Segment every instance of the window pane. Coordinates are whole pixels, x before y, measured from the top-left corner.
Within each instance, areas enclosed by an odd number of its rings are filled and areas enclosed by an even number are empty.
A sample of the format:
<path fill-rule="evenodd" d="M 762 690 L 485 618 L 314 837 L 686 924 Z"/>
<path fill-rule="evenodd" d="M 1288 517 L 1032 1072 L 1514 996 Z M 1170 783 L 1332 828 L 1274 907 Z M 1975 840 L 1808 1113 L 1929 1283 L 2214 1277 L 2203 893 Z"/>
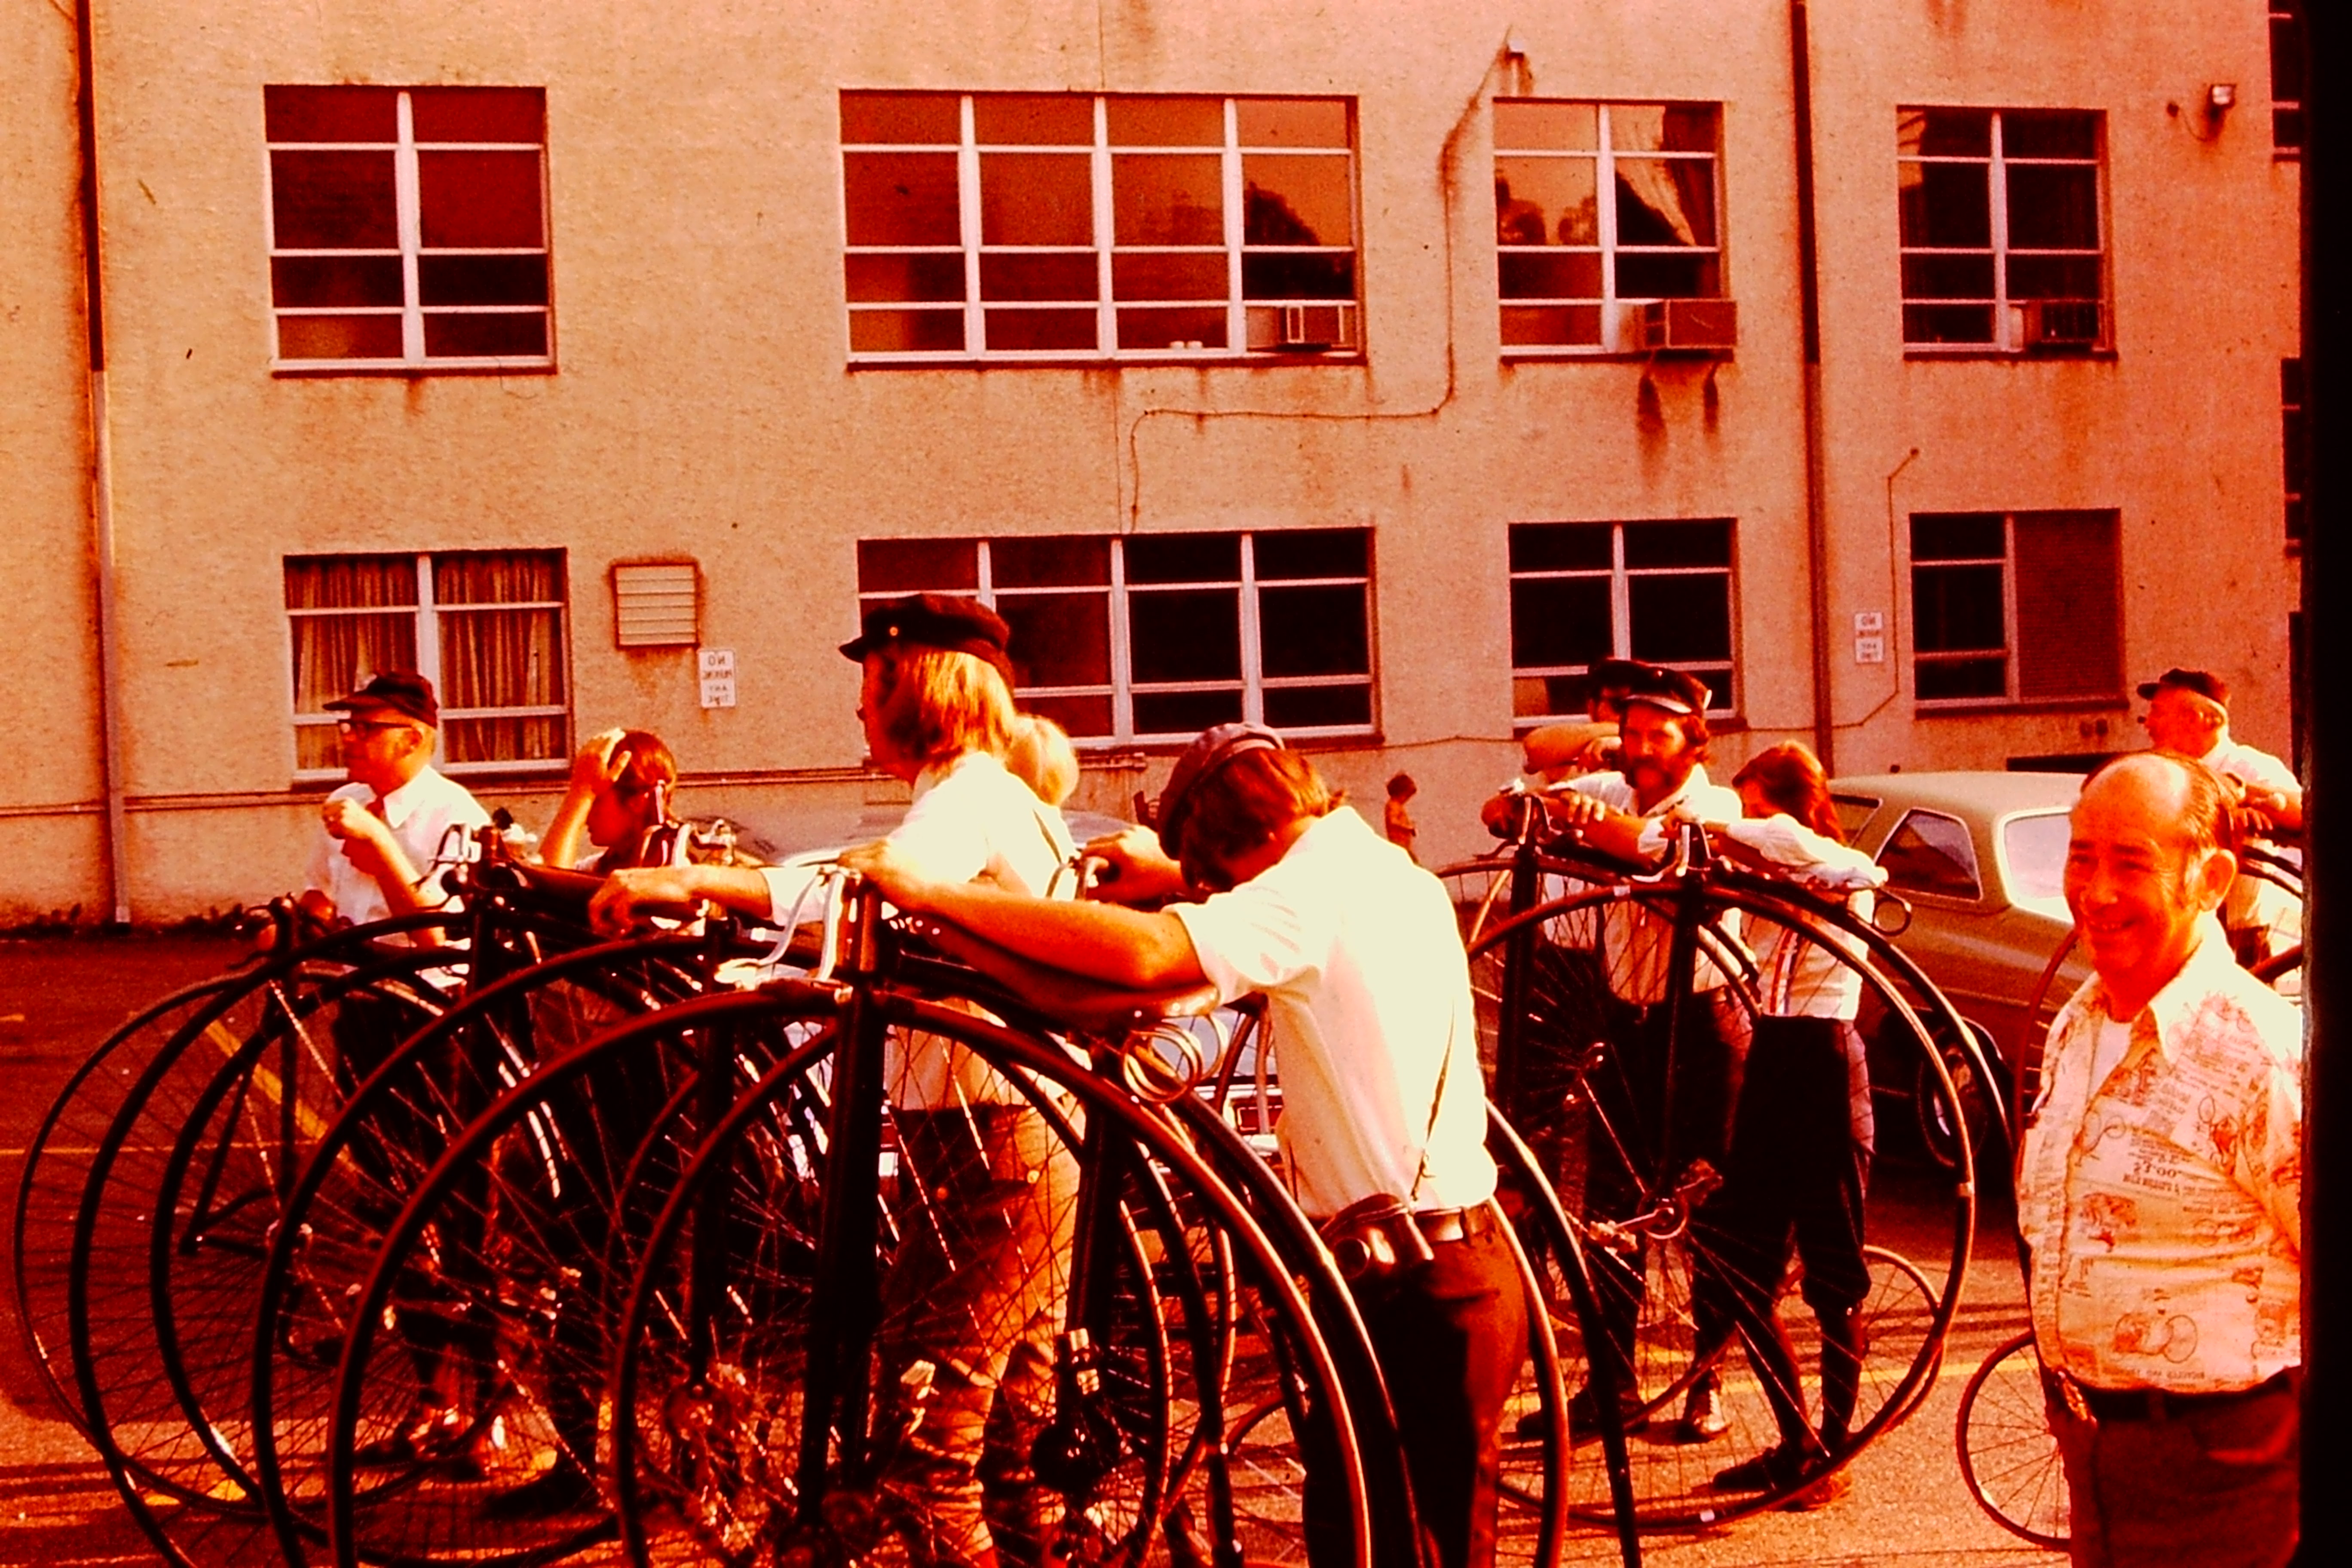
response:
<path fill-rule="evenodd" d="M 285 360 L 397 359 L 404 353 L 401 317 L 387 314 L 353 316 L 281 316 L 278 321 L 278 354 Z"/>
<path fill-rule="evenodd" d="M 547 318 L 543 312 L 426 314 L 424 322 L 425 352 L 431 357 L 470 358 L 475 357 L 534 358 L 547 355 Z"/>
<path fill-rule="evenodd" d="M 1634 576 L 1629 583 L 1632 657 L 1644 660 L 1669 663 L 1722 660 L 1732 657 L 1728 575 Z"/>
<path fill-rule="evenodd" d="M 323 711 L 325 703 L 351 693 L 375 675 L 390 670 L 415 668 L 416 616 L 411 613 L 293 617 L 290 622 L 295 711 L 307 714 Z M 404 559 L 401 563 L 414 584 L 414 565 Z"/>
<path fill-rule="evenodd" d="M 1524 719 L 1589 712 L 1588 679 L 1583 675 L 1569 676 L 1515 676 L 1512 681 L 1514 719 Z"/>
<path fill-rule="evenodd" d="M 1913 568 L 1915 647 L 1921 652 L 2003 650 L 2006 645 L 2002 597 L 2003 568 L 1994 565 L 1963 567 L 1923 566 Z"/>
<path fill-rule="evenodd" d="M 340 248 L 394 249 L 398 244 L 393 153 L 389 152 L 278 152 L 270 153 L 274 247 L 284 249 Z"/>
<path fill-rule="evenodd" d="M 1520 668 L 1585 665 L 1612 653 L 1610 584 L 1605 578 L 1519 579 L 1510 584 L 1512 665 Z"/>
<path fill-rule="evenodd" d="M 446 153 L 419 153 L 419 188 L 422 244 L 435 247 L 529 247 L 541 246 L 546 237 L 541 212 L 541 156 L 535 152 Z"/>
<path fill-rule="evenodd" d="M 338 557 L 292 557 L 284 562 L 285 603 L 289 609 L 413 606 L 416 602 L 417 579 L 414 557 L 403 554 Z M 341 695 L 353 688 L 345 687 L 329 695 Z"/>
<path fill-rule="evenodd" d="M 992 581 L 997 588 L 1081 586 L 1106 586 L 1110 583 L 1108 539 L 1097 536 L 1058 536 L 1031 539 L 999 539 L 991 543 Z"/>
<path fill-rule="evenodd" d="M 1992 310 L 1988 306 L 1906 306 L 1903 312 L 1905 342 L 1910 343 L 1990 343 L 1993 342 Z"/>
<path fill-rule="evenodd" d="M 1713 166 L 1711 159 L 1620 159 L 1615 165 L 1618 235 L 1621 246 L 1712 246 L 1715 242 Z"/>
<path fill-rule="evenodd" d="M 901 93 L 845 91 L 841 96 L 841 140 L 845 143 L 897 143 L 955 145 L 961 142 L 961 106 L 957 95 L 941 93 Z"/>
<path fill-rule="evenodd" d="M 1916 667 L 1916 696 L 1920 701 L 2000 699 L 2006 696 L 2006 658 L 1997 656 L 1988 658 L 1919 662 Z"/>
<path fill-rule="evenodd" d="M 1370 532 L 1362 529 L 1293 530 L 1257 533 L 1254 540 L 1254 572 L 1257 581 L 1368 575 Z"/>
<path fill-rule="evenodd" d="M 499 719 L 448 720 L 440 731 L 444 758 L 451 763 L 558 760 L 568 753 L 565 720 L 553 715 Z"/>
<path fill-rule="evenodd" d="M 1600 308 L 1596 305 L 1548 308 L 1507 307 L 1501 310 L 1501 342 L 1507 346 L 1598 346 L 1601 342 Z"/>
<path fill-rule="evenodd" d="M 1878 863 L 1887 870 L 1891 886 L 1905 890 L 1972 899 L 1980 894 L 1974 847 L 1965 824 L 1935 813 L 1913 812 L 1896 830 L 1878 856 Z"/>
<path fill-rule="evenodd" d="M 420 301 L 425 305 L 545 305 L 548 300 L 547 258 L 544 254 L 527 256 L 424 256 L 419 258 Z"/>
<path fill-rule="evenodd" d="M 457 87 L 410 89 L 413 134 L 418 142 L 516 142 L 542 143 L 544 140 L 544 92 L 541 89 Z"/>
<path fill-rule="evenodd" d="M 1113 96 L 1106 101 L 1108 138 L 1112 145 L 1222 147 L 1225 140 L 1223 100 L 1208 97 Z"/>
<path fill-rule="evenodd" d="M 1213 155 L 1120 154 L 1112 158 L 1115 243 L 1121 245 L 1222 245 L 1224 239 L 1221 159 Z"/>
<path fill-rule="evenodd" d="M 277 257 L 271 262 L 273 304 L 281 307 L 381 306 L 396 308 L 404 303 L 402 265 L 399 257 Z"/>
<path fill-rule="evenodd" d="M 1971 110 L 1908 110 L 1900 111 L 1898 121 L 1898 147 L 1904 154 L 1971 156 L 1987 157 L 1990 151 L 1990 111 Z"/>
<path fill-rule="evenodd" d="M 1188 583 L 1238 583 L 1240 573 L 1239 535 L 1232 533 L 1172 533 L 1127 537 L 1124 542 L 1125 577 L 1129 584 Z"/>
<path fill-rule="evenodd" d="M 1134 594 L 1129 597 L 1131 654 L 1134 679 L 1144 683 L 1237 679 L 1241 677 L 1237 589 L 1160 591 Z"/>
<path fill-rule="evenodd" d="M 1255 245 L 1309 245 L 1345 246 L 1352 243 L 1351 196 L 1349 179 L 1350 159 L 1332 156 L 1254 154 L 1244 157 L 1245 243 Z"/>
<path fill-rule="evenodd" d="M 438 685 L 442 705 L 453 709 L 550 705 L 564 700 L 564 683 L 560 635 L 561 612 L 553 609 L 467 611 L 439 616 L 442 674 Z"/>
<path fill-rule="evenodd" d="M 1901 244 L 1911 247 L 1964 248 L 1990 247 L 1989 165 L 1970 163 L 1904 164 L 1900 172 L 1900 215 Z"/>
<path fill-rule="evenodd" d="M 1338 686 L 1270 689 L 1263 693 L 1265 723 L 1277 729 L 1364 727 L 1370 723 L 1370 689 L 1364 684 Z"/>
<path fill-rule="evenodd" d="M 1195 347 L 1218 350 L 1228 346 L 1228 318 L 1223 307 L 1188 307 L 1184 308 L 1135 308 L 1119 310 L 1117 316 L 1119 348 L 1129 350 L 1174 349 Z"/>
<path fill-rule="evenodd" d="M 961 309 L 950 310 L 858 310 L 850 317 L 850 347 L 856 353 L 961 352 L 965 345 L 965 318 Z"/>
<path fill-rule="evenodd" d="M 1276 253 L 1245 253 L 1243 258 L 1244 296 L 1247 300 L 1352 300 L 1354 296 L 1354 258 L 1351 254 Z"/>
<path fill-rule="evenodd" d="M 922 592 L 974 592 L 978 584 L 976 546 L 969 541 L 912 539 L 862 541 L 857 545 L 858 587 L 861 594 L 902 595 Z"/>
<path fill-rule="evenodd" d="M 2095 258 L 2014 257 L 2007 262 L 2008 293 L 2015 300 L 2098 300 L 2101 296 L 2099 258 Z"/>
<path fill-rule="evenodd" d="M 1906 298 L 1989 300 L 1994 295 L 1992 258 L 1989 253 L 1976 256 L 1906 255 L 1902 259 L 1903 289 Z"/>
<path fill-rule="evenodd" d="M 1365 588 L 1360 585 L 1265 588 L 1259 591 L 1262 674 L 1268 677 L 1368 674 L 1370 669 Z"/>
<path fill-rule="evenodd" d="M 1244 147 L 1307 147 L 1345 148 L 1349 146 L 1347 102 L 1340 99 L 1238 99 L 1235 103 L 1239 142 Z"/>
<path fill-rule="evenodd" d="M 1161 693 L 1137 692 L 1133 700 L 1136 731 L 1139 734 L 1190 735 L 1217 724 L 1239 721 L 1243 715 L 1243 692 L 1237 688 L 1221 690 Z"/>
<path fill-rule="evenodd" d="M 990 153 L 980 157 L 982 242 L 991 245 L 1026 246 L 1090 246 L 1094 241 L 1090 159 L 1083 155 L 1031 153 Z"/>
<path fill-rule="evenodd" d="M 2116 518 L 2111 511 L 2021 514 L 2016 519 L 2018 647 L 2016 651 L 2018 696 L 2025 700 L 2124 696 Z"/>
<path fill-rule="evenodd" d="M 1511 525 L 1508 531 L 1509 569 L 1513 572 L 1578 570 L 1610 570 L 1612 564 L 1612 527 L 1609 523 L 1529 523 Z"/>
<path fill-rule="evenodd" d="M 2010 244 L 2025 248 L 2094 249 L 2099 245 L 2096 168 L 2078 165 L 2011 165 L 2007 168 Z"/>
<path fill-rule="evenodd" d="M 1582 158 L 1497 158 L 1495 180 L 1498 245 L 1594 245 L 1598 243 L 1596 163 Z"/>
<path fill-rule="evenodd" d="M 1610 106 L 1610 142 L 1617 152 L 1716 152 L 1717 144 L 1716 132 L 1717 112 L 1715 105 L 1677 104 L 1668 105 L 1616 105 Z"/>
<path fill-rule="evenodd" d="M 964 260 L 962 255 L 866 255 L 845 257 L 847 297 L 852 302 L 926 301 L 961 302 L 965 293 Z"/>
<path fill-rule="evenodd" d="M 1651 254 L 1621 254 L 1618 258 L 1617 293 L 1622 299 L 1660 299 L 1714 298 L 1720 293 L 1718 259 L 1712 254 L 1677 256 Z"/>
<path fill-rule="evenodd" d="M 1090 96 L 1075 94 L 983 94 L 973 97 L 975 132 L 978 142 L 1039 145 L 1091 146 L 1094 142 L 1094 101 Z"/>
<path fill-rule="evenodd" d="M 1047 696 L 1024 692 L 1019 700 L 1022 708 L 1058 722 L 1073 738 L 1104 738 L 1113 734 L 1112 700 L 1109 694 Z"/>
<path fill-rule="evenodd" d="M 961 242 L 956 154 L 950 153 L 851 153 L 844 154 L 847 237 L 850 246 L 956 246 Z"/>
<path fill-rule="evenodd" d="M 2006 555 L 2004 522 L 2000 514 L 1915 514 L 1911 521 L 1912 554 L 1915 561 L 2001 559 Z"/>
<path fill-rule="evenodd" d="M 2080 111 L 2011 110 L 2002 115 L 2002 139 L 2004 158 L 2066 158 L 2094 160 L 2098 156 L 2097 115 Z"/>
<path fill-rule="evenodd" d="M 1093 351 L 1097 345 L 1097 321 L 1092 310 L 1059 310 L 1026 309 L 991 309 L 986 314 L 987 347 L 992 350 L 1041 352 Z"/>
<path fill-rule="evenodd" d="M 1542 103 L 1497 100 L 1493 105 L 1495 146 L 1498 149 L 1538 149 L 1594 150 L 1599 146 L 1596 106 L 1589 103 Z"/>
<path fill-rule="evenodd" d="M 984 253 L 981 259 L 982 297 L 984 300 L 1034 301 L 1065 301 L 1093 300 L 1098 297 L 1098 267 L 1093 253 L 1051 255 Z"/>
<path fill-rule="evenodd" d="M 996 607 L 1012 629 L 1010 649 L 1022 686 L 1108 685 L 1111 679 L 1108 629 L 1109 596 L 1106 591 L 1046 594 L 1026 593 L 1001 595 Z"/>
<path fill-rule="evenodd" d="M 1704 521 L 1629 523 L 1624 526 L 1624 560 L 1629 568 L 1730 566 L 1732 556 L 1732 524 L 1727 521 Z"/>
<path fill-rule="evenodd" d="M 265 86 L 266 139 L 274 142 L 394 142 L 397 135 L 396 89 L 388 87 L 342 86 Z"/>
<path fill-rule="evenodd" d="M 434 558 L 435 598 L 443 605 L 509 604 L 530 601 L 559 600 L 563 597 L 562 557 L 559 552 L 451 552 Z"/>
<path fill-rule="evenodd" d="M 1126 300 L 1223 300 L 1229 294 L 1228 261 L 1223 254 L 1145 254 L 1119 253 L 1113 257 L 1113 292 L 1116 299 Z"/>

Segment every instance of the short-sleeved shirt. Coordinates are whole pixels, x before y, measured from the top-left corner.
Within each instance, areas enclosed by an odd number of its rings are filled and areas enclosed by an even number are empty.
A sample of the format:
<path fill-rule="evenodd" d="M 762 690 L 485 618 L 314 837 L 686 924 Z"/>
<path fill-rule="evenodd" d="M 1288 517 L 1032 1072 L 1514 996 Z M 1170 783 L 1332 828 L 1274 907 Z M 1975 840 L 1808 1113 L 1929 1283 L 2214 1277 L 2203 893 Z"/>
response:
<path fill-rule="evenodd" d="M 990 753 L 971 752 L 926 769 L 915 781 L 912 805 L 887 839 L 928 880 L 961 884 L 989 873 L 1035 896 L 1070 896 L 1073 879 L 1062 874 L 1076 854 L 1058 808 L 1047 805 Z M 894 1105 L 902 1110 L 943 1110 L 968 1105 L 1019 1103 L 1022 1092 L 964 1049 L 937 1037 L 893 1031 L 886 1046 L 885 1075 Z M 763 869 L 776 918 L 791 919 L 816 872 L 804 867 Z"/>
<path fill-rule="evenodd" d="M 2031 1249 L 2031 1310 L 2042 1360 L 2093 1387 L 2200 1393 L 2249 1388 L 2300 1363 L 2303 1020 L 2294 1006 L 2237 967 L 2217 922 L 2206 919 L 2183 969 L 2132 1019 L 2120 1058 L 2103 1074 L 2102 1036 L 2111 1037 L 2103 984 L 2095 977 L 2073 996 L 2052 1024 L 2040 1100 L 2026 1121 L 2017 1191 L 2020 1229 Z"/>
<path fill-rule="evenodd" d="M 2297 792 L 2301 786 L 2293 771 L 2284 761 L 2272 754 L 2230 738 L 2225 731 L 2215 745 L 2200 761 L 2216 773 L 2276 791 Z"/>
<path fill-rule="evenodd" d="M 1485 1146 L 1485 1100 L 1468 970 L 1453 906 L 1441 883 L 1346 806 L 1312 821 L 1276 864 L 1239 888 L 1170 910 L 1183 923 L 1204 973 L 1227 1002 L 1250 992 L 1265 994 L 1285 1104 L 1277 1136 L 1305 1212 L 1325 1218 L 1375 1194 L 1400 1197 L 1419 1210 L 1483 1204 L 1496 1190 L 1496 1167 Z"/>
<path fill-rule="evenodd" d="M 1611 904 L 1602 920 L 1599 939 L 1612 993 L 1621 1000 L 1643 1006 L 1664 1000 L 1671 952 L 1672 920 L 1638 903 Z M 1668 847 L 1666 823 L 1679 816 L 1703 821 L 1725 821 L 1740 817 L 1744 807 L 1736 790 L 1712 784 L 1703 764 L 1695 764 L 1683 784 L 1645 810 L 1638 803 L 1632 784 L 1622 773 L 1593 773 L 1571 782 L 1569 788 L 1643 820 L 1637 846 L 1645 856 L 1661 857 Z M 1726 982 L 1721 971 L 1702 953 L 1694 967 L 1693 988 L 1701 992 L 1719 989 Z"/>
<path fill-rule="evenodd" d="M 415 870 L 427 880 L 418 892 L 425 908 L 436 908 L 447 902 L 445 873 L 432 868 L 446 848 L 452 857 L 472 858 L 471 832 L 492 825 L 489 816 L 467 789 L 429 766 L 382 798 L 382 816 Z M 376 879 L 357 869 L 344 850 L 344 844 L 320 829 L 311 852 L 306 886 L 326 895 L 339 916 L 359 925 L 387 918 L 391 907 Z M 352 782 L 337 788 L 326 798 L 367 804 L 376 798 L 371 786 Z"/>
<path fill-rule="evenodd" d="M 1769 1016 L 1856 1019 L 1863 984 L 1859 969 L 1838 954 L 1861 962 L 1866 944 L 1845 933 L 1750 915 L 1743 921 L 1742 935 L 1756 961 L 1758 1005 Z M 1874 889 L 1885 881 L 1885 872 L 1860 851 L 1811 829 L 1786 813 L 1765 817 L 1730 819 L 1720 825 L 1720 831 L 1776 868 L 1781 874 L 1827 898 L 1843 899 L 1858 916 L 1867 921 L 1874 906 Z"/>

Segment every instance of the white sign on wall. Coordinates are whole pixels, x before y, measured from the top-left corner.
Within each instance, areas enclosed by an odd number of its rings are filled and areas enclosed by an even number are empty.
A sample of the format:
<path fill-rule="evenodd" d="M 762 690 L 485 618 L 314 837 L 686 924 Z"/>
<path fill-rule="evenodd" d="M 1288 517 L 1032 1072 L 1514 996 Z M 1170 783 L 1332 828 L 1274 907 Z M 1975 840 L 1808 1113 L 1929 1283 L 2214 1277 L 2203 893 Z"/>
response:
<path fill-rule="evenodd" d="M 700 706 L 705 709 L 732 709 L 736 704 L 736 679 L 733 650 L 706 647 L 698 650 L 698 658 Z"/>

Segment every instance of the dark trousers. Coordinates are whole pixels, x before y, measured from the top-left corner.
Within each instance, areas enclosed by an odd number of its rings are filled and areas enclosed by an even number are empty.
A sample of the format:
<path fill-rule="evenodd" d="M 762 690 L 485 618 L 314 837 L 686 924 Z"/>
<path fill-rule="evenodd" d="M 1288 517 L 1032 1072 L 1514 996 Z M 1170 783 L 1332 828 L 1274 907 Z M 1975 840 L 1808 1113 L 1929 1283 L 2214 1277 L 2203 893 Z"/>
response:
<path fill-rule="evenodd" d="M 2299 1390 L 2293 1381 L 2247 1400 L 2147 1419 L 2099 1421 L 2075 1416 L 2055 1397 L 2048 1405 L 2068 1482 L 2070 1563 L 2082 1568 L 2281 1568 L 2294 1559 L 2299 1535 Z"/>
<path fill-rule="evenodd" d="M 1395 1415 L 1422 1538 L 1417 1553 L 1405 1551 L 1406 1542 L 1375 1538 L 1376 1561 L 1384 1565 L 1425 1563 L 1439 1568 L 1491 1568 L 1495 1556 L 1501 1415 L 1527 1352 L 1528 1322 L 1524 1287 L 1498 1222 L 1482 1235 L 1435 1246 L 1435 1259 L 1398 1285 L 1359 1287 L 1354 1290 Z M 1305 1507 L 1310 1563 L 1327 1564 L 1347 1561 L 1342 1498 L 1317 1479 L 1334 1456 L 1330 1436 L 1310 1421 L 1303 1446 L 1307 1466 Z"/>
<path fill-rule="evenodd" d="M 1864 1044 L 1852 1023 L 1826 1018 L 1766 1016 L 1757 1019 L 1720 1185 L 1696 1217 L 1695 1312 L 1700 1355 L 1712 1354 L 1738 1331 L 1763 1384 L 1784 1440 L 1802 1443 L 1809 1432 L 1792 1349 L 1777 1312 L 1777 1296 L 1793 1248 L 1803 1266 L 1802 1292 L 1822 1328 L 1822 1428 L 1834 1447 L 1847 1432 L 1858 1395 L 1862 1339 L 1856 1313 L 1872 1288 L 1864 1252 L 1865 1182 L 1874 1138 Z"/>
<path fill-rule="evenodd" d="M 1668 1051 L 1668 1006 L 1612 1004 L 1605 1057 L 1587 1076 L 1592 1110 L 1587 1125 L 1584 1210 L 1589 1219 L 1605 1223 L 1633 1218 L 1678 1185 L 1696 1162 L 1705 1160 L 1720 1171 L 1726 1153 L 1738 1067 L 1718 1027 L 1710 994 L 1696 992 L 1682 997 L 1680 1022 Z M 1636 1327 L 1645 1290 L 1646 1261 L 1640 1252 L 1614 1260 L 1597 1251 L 1594 1257 L 1599 1314 L 1624 1394 L 1637 1387 L 1633 1356 Z"/>

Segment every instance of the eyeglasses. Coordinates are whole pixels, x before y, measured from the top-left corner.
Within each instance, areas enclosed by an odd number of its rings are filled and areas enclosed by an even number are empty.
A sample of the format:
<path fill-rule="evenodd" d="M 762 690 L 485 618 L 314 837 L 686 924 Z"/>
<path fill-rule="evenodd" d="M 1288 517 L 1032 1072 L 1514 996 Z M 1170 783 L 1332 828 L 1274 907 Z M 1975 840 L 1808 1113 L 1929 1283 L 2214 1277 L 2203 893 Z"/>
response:
<path fill-rule="evenodd" d="M 376 733 L 390 731 L 412 729 L 413 725 L 404 721 L 370 721 L 354 718 L 342 718 L 336 721 L 337 731 L 346 737 Z"/>

